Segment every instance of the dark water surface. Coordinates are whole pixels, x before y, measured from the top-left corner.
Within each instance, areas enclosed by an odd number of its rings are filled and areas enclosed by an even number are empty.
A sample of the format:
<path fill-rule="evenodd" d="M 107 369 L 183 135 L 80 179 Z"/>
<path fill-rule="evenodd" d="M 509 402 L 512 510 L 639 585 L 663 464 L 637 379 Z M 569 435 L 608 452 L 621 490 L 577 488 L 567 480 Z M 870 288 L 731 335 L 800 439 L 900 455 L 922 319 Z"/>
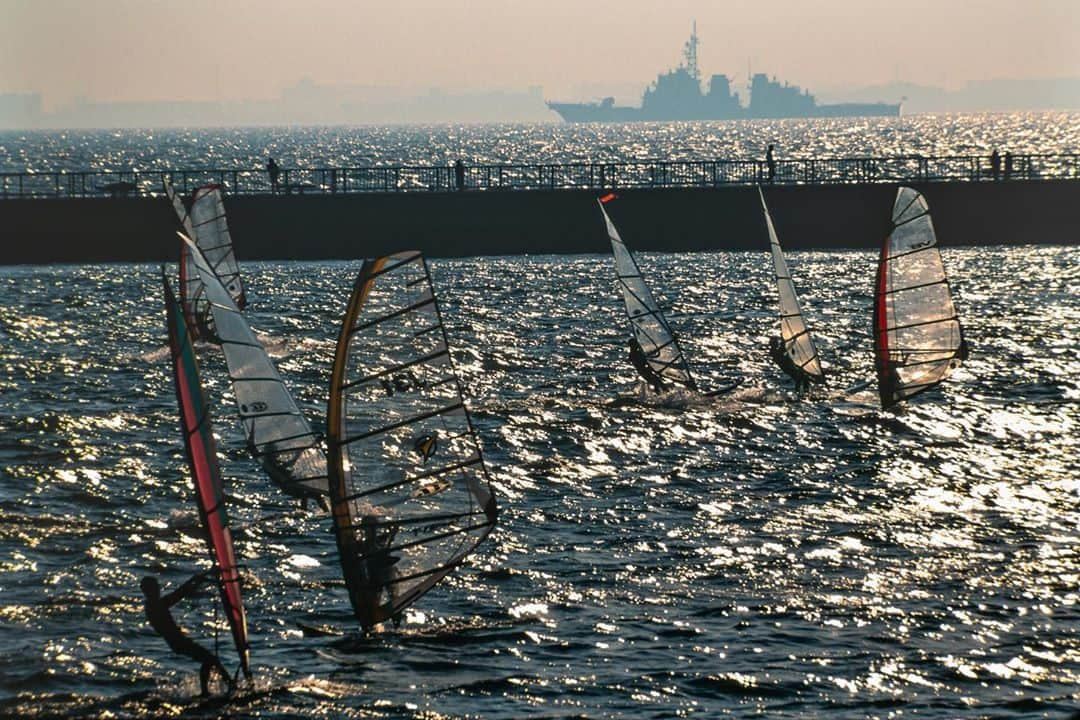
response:
<path fill-rule="evenodd" d="M 641 402 L 625 357 L 626 332 L 608 256 L 481 258 L 431 261 L 451 343 L 502 503 L 500 526 L 470 562 L 415 605 L 400 628 L 358 639 L 346 653 L 329 638 L 302 638 L 297 622 L 355 632 L 328 522 L 285 502 L 245 453 L 217 349 L 201 349 L 243 563 L 255 682 L 232 700 L 199 701 L 196 666 L 172 655 L 141 617 L 138 579 L 152 573 L 173 587 L 206 564 L 178 429 L 157 268 L 143 265 L 17 267 L 0 270 L 0 714 L 376 717 L 672 717 L 677 716 L 1068 717 L 1080 678 L 1078 407 L 1079 250 L 1055 247 L 948 249 L 944 257 L 974 354 L 949 383 L 897 412 L 880 412 L 872 388 L 849 397 L 842 390 L 873 375 L 868 332 L 874 258 L 868 253 L 791 253 L 791 264 L 832 380 L 827 389 L 799 402 L 766 359 L 766 338 L 775 331 L 775 297 L 766 253 L 644 255 L 640 258 L 706 390 L 737 374 L 747 380 L 734 394 L 714 401 L 685 395 Z M 312 419 L 321 424 L 336 328 L 358 263 L 242 263 L 249 282 L 250 316 Z M 236 661 L 213 594 L 177 607 L 192 636 L 219 650 L 230 668 Z"/>

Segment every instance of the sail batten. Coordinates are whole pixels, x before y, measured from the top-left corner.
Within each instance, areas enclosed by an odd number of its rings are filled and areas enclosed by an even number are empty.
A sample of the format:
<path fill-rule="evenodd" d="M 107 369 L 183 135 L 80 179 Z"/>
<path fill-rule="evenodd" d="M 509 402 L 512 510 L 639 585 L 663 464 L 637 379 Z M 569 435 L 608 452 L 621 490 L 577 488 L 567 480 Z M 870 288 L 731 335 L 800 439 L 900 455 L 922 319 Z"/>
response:
<path fill-rule="evenodd" d="M 190 239 L 184 238 L 206 292 L 217 338 L 224 354 L 240 420 L 247 438 L 251 455 L 260 461 L 270 478 L 286 492 L 299 497 L 326 495 L 328 491 L 325 453 L 320 440 L 293 398 L 273 363 L 232 298 L 201 252 Z"/>
<path fill-rule="evenodd" d="M 336 348 L 327 413 L 327 436 L 332 514 L 343 572 L 354 612 L 365 629 L 396 616 L 465 559 L 493 528 L 498 510 L 472 424 L 465 407 L 427 266 L 419 252 L 407 252 L 364 262 L 352 290 Z"/>
<path fill-rule="evenodd" d="M 779 302 L 780 337 L 783 343 L 783 351 L 797 367 L 804 371 L 811 381 L 824 382 L 824 373 L 815 343 L 807 325 L 788 265 L 779 241 L 763 192 L 759 186 L 758 191 L 770 241 L 770 249 Z"/>
<path fill-rule="evenodd" d="M 912 188 L 901 186 L 898 190 L 892 217 L 892 228 L 882 245 L 877 272 L 873 318 L 875 342 L 875 361 L 882 407 L 886 408 L 940 384 L 966 357 L 966 345 L 942 261 L 928 205 L 922 195 Z"/>
<path fill-rule="evenodd" d="M 180 303 L 172 291 L 163 268 L 162 273 L 166 304 L 166 321 L 169 335 L 174 382 L 180 415 L 180 423 L 192 476 L 200 519 L 205 530 L 208 549 L 217 571 L 220 597 L 243 672 L 250 677 L 250 652 L 239 570 L 225 506 L 224 485 L 218 463 L 208 404 L 202 389 L 192 336 Z"/>
<path fill-rule="evenodd" d="M 697 388 L 684 354 L 664 315 L 645 281 L 633 256 L 621 238 L 606 210 L 601 199 L 598 203 L 604 219 L 616 266 L 616 278 L 622 291 L 625 310 L 633 333 L 643 352 L 648 363 L 660 377 L 692 390 Z"/>

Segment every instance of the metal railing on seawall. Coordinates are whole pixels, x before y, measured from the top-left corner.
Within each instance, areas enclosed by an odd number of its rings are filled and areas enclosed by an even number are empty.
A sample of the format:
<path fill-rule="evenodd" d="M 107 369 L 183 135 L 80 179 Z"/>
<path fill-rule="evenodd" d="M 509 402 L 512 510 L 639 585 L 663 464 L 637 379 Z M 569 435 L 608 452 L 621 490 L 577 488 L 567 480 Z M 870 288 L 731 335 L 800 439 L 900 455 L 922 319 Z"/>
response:
<path fill-rule="evenodd" d="M 607 163 L 521 164 L 331 168 L 283 168 L 273 181 L 266 169 L 220 169 L 81 171 L 0 173 L 0 198 L 100 198 L 130 196 L 157 196 L 163 194 L 163 179 L 170 179 L 179 192 L 186 193 L 201 185 L 217 184 L 229 195 L 328 195 L 370 193 L 562 190 L 607 190 L 625 188 L 700 188 L 739 185 L 818 185 L 919 182 L 998 182 L 1040 179 L 1080 179 L 1080 154 L 1027 154 L 1001 158 L 996 168 L 987 155 L 865 157 L 777 159 L 772 167 L 764 160 L 653 160 Z"/>

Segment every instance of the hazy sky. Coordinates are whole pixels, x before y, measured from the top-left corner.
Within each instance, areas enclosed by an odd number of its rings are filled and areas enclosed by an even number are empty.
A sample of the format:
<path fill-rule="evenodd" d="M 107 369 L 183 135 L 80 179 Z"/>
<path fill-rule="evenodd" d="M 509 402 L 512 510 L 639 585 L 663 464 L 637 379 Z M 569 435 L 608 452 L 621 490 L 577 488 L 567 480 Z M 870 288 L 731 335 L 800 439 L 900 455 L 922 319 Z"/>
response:
<path fill-rule="evenodd" d="M 753 68 L 814 90 L 901 80 L 955 88 L 975 79 L 1080 76 L 1080 0 L 546 0 L 367 0 L 0 0 L 0 93 L 41 91 L 48 109 L 80 95 L 99 101 L 184 99 L 273 98 L 306 75 L 319 84 L 348 84 L 448 90 L 519 89 L 539 84 L 548 100 L 573 96 L 582 86 L 642 84 L 676 63 L 694 19 L 701 39 L 700 64 L 705 73 L 726 73 L 744 87 L 748 58 Z"/>

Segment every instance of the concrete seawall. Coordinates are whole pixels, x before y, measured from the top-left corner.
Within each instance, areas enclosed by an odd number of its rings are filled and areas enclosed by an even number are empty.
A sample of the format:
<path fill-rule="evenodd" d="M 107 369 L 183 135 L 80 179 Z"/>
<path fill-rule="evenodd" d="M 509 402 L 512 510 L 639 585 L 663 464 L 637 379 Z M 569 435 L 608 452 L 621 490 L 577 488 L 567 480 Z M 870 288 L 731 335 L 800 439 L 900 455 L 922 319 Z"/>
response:
<path fill-rule="evenodd" d="M 242 260 L 355 259 L 413 247 L 433 256 L 609 252 L 609 246 L 592 191 L 554 190 L 322 195 L 234 196 L 225 200 L 238 257 Z M 138 261 L 174 261 L 178 254 L 177 223 L 166 198 L 12 199 L 0 201 L 0 264 Z M 912 184 L 926 194 L 942 245 L 982 245 L 1039 243 L 1076 244 L 1080 235 L 1080 180 Z M 755 187 L 724 186 L 715 188 L 616 190 L 621 198 L 608 207 L 625 241 L 635 250 L 702 251 L 766 248 L 768 243 Z M 887 230 L 895 184 L 838 185 L 768 187 L 765 192 L 782 244 L 788 249 L 876 248 Z"/>

